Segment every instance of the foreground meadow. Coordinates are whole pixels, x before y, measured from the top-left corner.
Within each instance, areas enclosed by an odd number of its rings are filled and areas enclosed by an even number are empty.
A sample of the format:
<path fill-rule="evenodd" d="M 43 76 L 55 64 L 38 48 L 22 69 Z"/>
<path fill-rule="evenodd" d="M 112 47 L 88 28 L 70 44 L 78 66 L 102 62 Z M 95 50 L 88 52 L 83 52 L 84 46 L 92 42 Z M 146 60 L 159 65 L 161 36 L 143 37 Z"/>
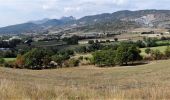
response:
<path fill-rule="evenodd" d="M 1 100 L 19 100 L 23 99 L 40 100 L 81 100 L 107 100 L 116 99 L 120 100 L 129 99 L 149 99 L 153 100 L 158 99 L 158 100 L 163 99 L 170 99 L 170 60 L 166 60 L 164 61 L 156 61 L 149 64 L 136 66 L 119 67 L 111 68 L 99 68 L 92 66 L 83 66 L 75 68 L 54 69 L 50 70 L 39 70 L 37 71 L 21 69 L 11 69 L 0 67 L 0 96 Z"/>

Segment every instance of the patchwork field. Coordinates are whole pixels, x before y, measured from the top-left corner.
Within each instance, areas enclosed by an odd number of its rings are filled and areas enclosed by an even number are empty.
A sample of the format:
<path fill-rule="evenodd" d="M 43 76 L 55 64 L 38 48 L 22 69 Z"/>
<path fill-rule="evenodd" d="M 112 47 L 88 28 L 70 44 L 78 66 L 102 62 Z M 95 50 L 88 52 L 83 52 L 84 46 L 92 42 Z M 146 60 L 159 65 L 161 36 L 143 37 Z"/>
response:
<path fill-rule="evenodd" d="M 111 68 L 99 68 L 92 66 L 83 66 L 75 68 L 54 69 L 50 70 L 39 70 L 35 71 L 22 69 L 12 69 L 0 67 L 0 96 L 2 100 L 16 100 L 20 99 L 45 100 L 49 100 L 53 99 L 58 100 L 102 100 L 118 99 L 119 100 L 124 99 L 128 99 L 133 100 L 140 99 L 155 100 L 166 99 L 170 98 L 170 60 L 163 61 L 156 61 L 149 64 L 136 66 L 119 67 Z"/>

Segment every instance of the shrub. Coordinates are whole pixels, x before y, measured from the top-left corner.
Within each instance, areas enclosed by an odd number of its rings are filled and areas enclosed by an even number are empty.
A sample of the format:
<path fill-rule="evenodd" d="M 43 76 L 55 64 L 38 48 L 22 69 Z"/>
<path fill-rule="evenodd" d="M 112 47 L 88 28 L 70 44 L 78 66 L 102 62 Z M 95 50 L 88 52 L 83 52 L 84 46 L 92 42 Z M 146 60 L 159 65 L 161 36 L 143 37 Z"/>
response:
<path fill-rule="evenodd" d="M 0 58 L 0 64 L 4 64 L 5 62 L 6 61 L 2 58 Z"/>
<path fill-rule="evenodd" d="M 168 46 L 165 51 L 165 56 L 169 58 L 170 56 L 170 47 Z"/>
<path fill-rule="evenodd" d="M 145 51 L 146 54 L 150 54 L 151 53 L 151 49 L 150 48 L 146 48 Z"/>
<path fill-rule="evenodd" d="M 94 40 L 90 40 L 89 39 L 88 44 L 94 44 L 95 43 Z"/>
<path fill-rule="evenodd" d="M 163 54 L 159 51 L 161 50 L 152 50 L 151 53 L 151 57 L 155 60 L 161 60 L 163 58 Z"/>
<path fill-rule="evenodd" d="M 69 60 L 69 67 L 74 67 L 79 66 L 80 61 L 76 59 L 73 58 Z"/>
<path fill-rule="evenodd" d="M 89 57 L 84 57 L 84 58 L 86 61 L 90 59 Z"/>
<path fill-rule="evenodd" d="M 83 55 L 82 57 L 81 55 L 78 59 L 81 61 L 84 59 Z"/>
<path fill-rule="evenodd" d="M 21 55 L 17 55 L 17 57 L 15 63 L 19 68 L 23 68 L 24 66 L 25 60 L 23 56 Z"/>
<path fill-rule="evenodd" d="M 16 66 L 14 61 L 8 61 L 10 62 L 5 62 L 4 65 L 5 67 L 12 68 L 17 68 L 17 66 Z"/>
<path fill-rule="evenodd" d="M 118 38 L 114 38 L 114 41 L 117 42 L 118 40 Z"/>
<path fill-rule="evenodd" d="M 107 44 L 108 43 L 112 42 L 110 40 L 106 40 Z"/>

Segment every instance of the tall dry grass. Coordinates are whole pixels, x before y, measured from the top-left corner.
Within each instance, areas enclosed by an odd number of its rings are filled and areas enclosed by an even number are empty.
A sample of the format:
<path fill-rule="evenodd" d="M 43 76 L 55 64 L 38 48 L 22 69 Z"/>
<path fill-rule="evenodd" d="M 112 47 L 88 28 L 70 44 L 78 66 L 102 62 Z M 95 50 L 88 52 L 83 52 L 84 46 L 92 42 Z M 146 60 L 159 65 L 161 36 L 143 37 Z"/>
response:
<path fill-rule="evenodd" d="M 11 81 L 4 79 L 0 81 L 0 99 L 3 100 L 138 100 L 146 99 L 149 100 L 162 100 L 169 99 L 170 97 L 170 88 L 164 87 L 155 86 L 153 87 L 149 87 L 139 88 L 139 87 L 128 89 L 121 89 L 118 87 L 110 88 L 106 88 L 100 87 L 97 89 L 92 89 L 85 87 L 81 87 L 77 88 L 73 87 L 74 88 L 68 87 L 48 87 L 50 86 L 29 83 L 26 85 L 21 84 L 17 82 Z"/>
<path fill-rule="evenodd" d="M 154 62 L 148 65 L 143 65 L 135 67 L 133 66 L 126 67 L 108 68 L 97 68 L 93 66 L 84 66 L 77 68 L 73 68 L 59 69 L 36 71 L 20 69 L 16 69 L 0 68 L 0 100 L 144 100 L 166 100 L 170 99 L 170 60 L 168 61 L 162 61 Z"/>

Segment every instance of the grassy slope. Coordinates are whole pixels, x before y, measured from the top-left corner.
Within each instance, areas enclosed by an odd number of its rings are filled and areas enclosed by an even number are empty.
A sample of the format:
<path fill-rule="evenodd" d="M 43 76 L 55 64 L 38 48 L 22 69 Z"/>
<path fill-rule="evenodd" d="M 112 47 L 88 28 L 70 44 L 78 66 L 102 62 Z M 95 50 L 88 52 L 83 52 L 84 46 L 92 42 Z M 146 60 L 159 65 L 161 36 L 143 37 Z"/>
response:
<path fill-rule="evenodd" d="M 151 47 L 152 50 L 156 50 L 157 49 L 161 51 L 163 54 L 165 50 L 166 50 L 167 46 L 160 46 L 158 47 Z M 147 48 L 142 48 L 141 51 L 141 55 L 148 55 L 145 53 L 145 49 Z"/>
<path fill-rule="evenodd" d="M 135 67 L 130 66 L 128 67 L 106 68 L 97 68 L 93 66 L 82 66 L 78 68 L 70 68 L 60 69 L 48 70 L 36 71 L 21 69 L 16 69 L 0 68 L 0 95 L 1 99 L 36 99 L 45 99 L 43 100 L 52 99 L 64 99 L 75 100 L 79 99 L 83 100 L 92 99 L 137 99 L 166 99 L 170 98 L 170 69 L 169 64 L 170 66 L 170 60 L 166 60 L 168 61 L 163 61 L 153 62 L 147 65 L 142 65 Z"/>

